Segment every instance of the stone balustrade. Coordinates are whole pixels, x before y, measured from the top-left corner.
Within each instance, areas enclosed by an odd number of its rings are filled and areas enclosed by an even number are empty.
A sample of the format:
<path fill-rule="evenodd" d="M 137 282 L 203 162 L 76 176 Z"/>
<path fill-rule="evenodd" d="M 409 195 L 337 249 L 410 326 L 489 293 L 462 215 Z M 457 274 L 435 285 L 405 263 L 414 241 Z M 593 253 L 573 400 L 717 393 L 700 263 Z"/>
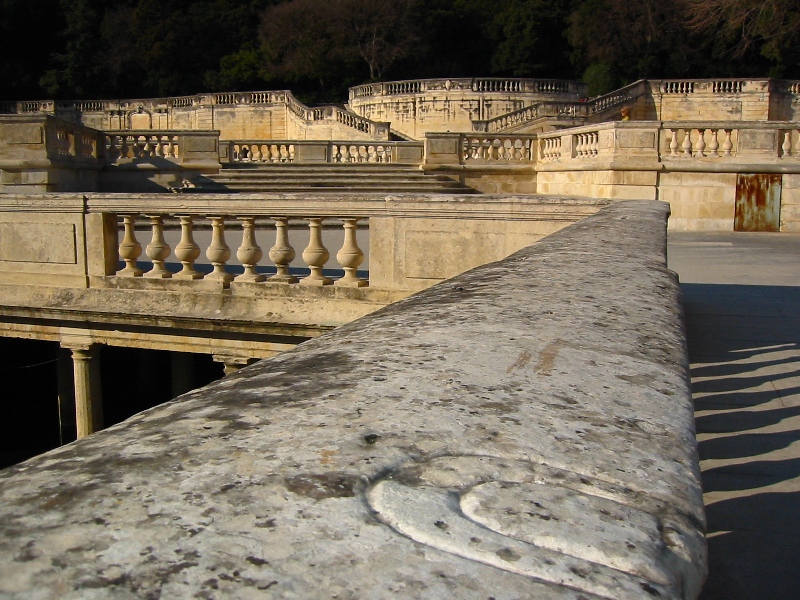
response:
<path fill-rule="evenodd" d="M 584 95 L 587 87 L 582 82 L 561 80 L 543 79 L 508 78 L 439 78 L 375 83 L 357 86 L 350 89 L 350 102 L 357 98 L 367 98 L 375 96 L 392 96 L 397 95 L 420 94 L 431 92 L 456 92 L 460 91 L 479 92 L 494 92 L 552 94 L 573 94 Z"/>
<path fill-rule="evenodd" d="M 529 163 L 535 159 L 532 149 L 534 141 L 533 136 L 523 136 L 510 134 L 490 136 L 477 136 L 465 134 L 460 134 L 461 160 L 463 164 L 496 163 Z"/>
<path fill-rule="evenodd" d="M 256 214 L 229 216 L 223 213 L 213 216 L 197 215 L 193 210 L 165 211 L 160 207 L 145 213 L 127 213 L 119 215 L 123 232 L 118 248 L 118 263 L 125 266 L 116 272 L 117 277 L 143 277 L 147 279 L 206 280 L 219 282 L 226 289 L 232 281 L 255 283 L 267 281 L 275 283 L 309 285 L 335 285 L 353 287 L 365 287 L 369 282 L 356 274 L 364 259 L 364 253 L 359 247 L 357 237 L 359 217 L 343 217 L 335 219 L 337 226 L 343 228 L 343 242 L 335 256 L 343 275 L 334 281 L 322 272 L 332 254 L 323 243 L 321 231 L 325 217 L 311 216 L 299 217 L 307 224 L 308 244 L 303 250 L 293 248 L 288 235 L 290 217 L 297 222 L 298 215 L 286 213 L 282 216 L 272 216 L 267 220 Z M 181 240 L 172 248 L 164 239 L 165 221 L 171 217 L 180 222 Z M 234 254 L 244 270 L 235 277 L 228 264 L 233 252 L 226 240 L 226 236 L 239 238 L 241 242 Z M 212 235 L 205 247 L 198 246 L 194 233 L 198 225 L 211 225 Z M 302 256 L 303 262 L 309 273 L 300 279 L 290 271 L 290 265 L 297 255 Z M 137 238 L 137 222 L 147 221 L 151 230 L 149 241 L 145 247 Z M 260 247 L 256 239 L 257 231 L 267 231 L 276 242 L 267 252 Z M 211 272 L 201 272 L 194 264 L 202 254 L 212 266 Z M 165 265 L 172 255 L 181 264 L 180 271 L 172 271 Z M 262 260 L 267 255 L 272 264 L 265 269 Z"/>
<path fill-rule="evenodd" d="M 56 596 L 63 598 L 145 596 L 178 598 L 271 596 L 308 598 L 355 597 L 596 599 L 695 599 L 707 572 L 703 507 L 678 279 L 666 269 L 665 204 L 636 202 L 618 204 L 506 259 L 479 268 L 108 429 L 0 472 L 0 595 L 9 597 Z"/>
<path fill-rule="evenodd" d="M 424 145 L 420 142 L 378 142 L 326 141 L 258 140 L 243 141 L 235 140 L 221 143 L 222 162 L 239 163 L 261 163 L 265 164 L 286 163 L 370 163 L 421 164 Z"/>

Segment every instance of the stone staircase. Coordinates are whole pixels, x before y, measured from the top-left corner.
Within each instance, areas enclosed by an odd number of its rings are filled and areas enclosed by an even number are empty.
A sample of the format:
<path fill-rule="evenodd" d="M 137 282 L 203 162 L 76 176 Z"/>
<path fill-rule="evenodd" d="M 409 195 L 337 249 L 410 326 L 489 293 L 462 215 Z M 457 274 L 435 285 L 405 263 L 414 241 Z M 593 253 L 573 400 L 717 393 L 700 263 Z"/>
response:
<path fill-rule="evenodd" d="M 258 192 L 305 192 L 309 191 L 441 193 L 472 193 L 476 191 L 444 175 L 427 174 L 415 166 L 384 164 L 279 164 L 251 165 L 253 164 L 226 166 L 218 173 L 193 182 L 196 191 L 203 192 L 235 193 Z"/>

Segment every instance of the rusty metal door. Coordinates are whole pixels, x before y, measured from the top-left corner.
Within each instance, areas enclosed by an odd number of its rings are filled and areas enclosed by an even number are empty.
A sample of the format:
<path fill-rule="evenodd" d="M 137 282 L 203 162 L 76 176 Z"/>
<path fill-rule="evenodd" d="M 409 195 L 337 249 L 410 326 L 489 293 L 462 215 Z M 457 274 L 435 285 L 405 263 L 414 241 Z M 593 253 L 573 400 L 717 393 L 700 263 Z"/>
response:
<path fill-rule="evenodd" d="M 734 231 L 779 231 L 780 221 L 781 176 L 780 174 L 739 174 L 737 178 L 735 208 Z"/>

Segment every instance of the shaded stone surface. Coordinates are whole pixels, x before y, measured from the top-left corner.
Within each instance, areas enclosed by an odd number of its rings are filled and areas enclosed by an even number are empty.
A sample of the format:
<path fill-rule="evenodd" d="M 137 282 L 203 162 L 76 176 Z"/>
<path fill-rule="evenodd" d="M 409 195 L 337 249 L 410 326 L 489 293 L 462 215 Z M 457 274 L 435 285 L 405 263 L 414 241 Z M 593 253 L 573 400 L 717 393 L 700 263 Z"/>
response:
<path fill-rule="evenodd" d="M 678 286 L 665 264 L 665 205 L 653 202 L 621 202 L 499 262 L 480 267 L 286 352 L 95 435 L 0 473 L 0 598 L 167 598 L 180 597 L 385 598 L 694 598 L 705 572 L 704 520 Z"/>

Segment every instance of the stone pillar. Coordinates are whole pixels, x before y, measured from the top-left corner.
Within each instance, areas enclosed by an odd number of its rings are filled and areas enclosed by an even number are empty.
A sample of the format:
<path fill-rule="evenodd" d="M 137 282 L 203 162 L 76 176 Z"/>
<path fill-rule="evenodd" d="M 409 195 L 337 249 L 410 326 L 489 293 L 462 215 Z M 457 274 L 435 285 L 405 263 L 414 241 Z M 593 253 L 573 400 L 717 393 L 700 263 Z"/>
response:
<path fill-rule="evenodd" d="M 73 364 L 77 435 L 79 439 L 87 436 L 102 428 L 103 417 L 98 354 L 96 345 L 70 347 L 72 354 Z"/>
<path fill-rule="evenodd" d="M 76 440 L 75 401 L 73 375 L 73 366 L 69 349 L 61 347 L 58 352 L 57 375 L 57 385 L 59 420 L 59 440 L 62 445 Z"/>
<path fill-rule="evenodd" d="M 194 365 L 193 354 L 184 352 L 170 352 L 171 366 L 171 390 L 173 398 L 192 390 L 196 387 L 194 375 Z"/>

